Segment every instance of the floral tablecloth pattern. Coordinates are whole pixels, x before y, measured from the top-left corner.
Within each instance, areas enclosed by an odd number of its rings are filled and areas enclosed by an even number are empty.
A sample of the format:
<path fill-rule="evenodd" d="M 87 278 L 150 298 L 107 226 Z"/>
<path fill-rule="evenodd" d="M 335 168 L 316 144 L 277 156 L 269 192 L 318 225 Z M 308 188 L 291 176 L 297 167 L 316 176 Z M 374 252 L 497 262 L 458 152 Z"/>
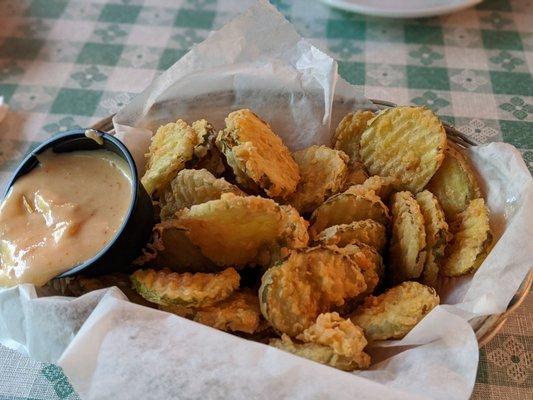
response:
<path fill-rule="evenodd" d="M 11 110 L 0 124 L 0 183 L 4 182 L 21 157 L 40 141 L 57 132 L 77 127 L 84 127 L 115 112 L 193 46 L 245 8 L 252 0 L 145 0 L 0 0 L 0 95 Z M 426 105 L 478 142 L 505 141 L 518 147 L 533 173 L 533 0 L 486 0 L 475 8 L 447 16 L 424 19 L 386 20 L 338 11 L 312 0 L 272 1 L 296 27 L 299 32 L 338 60 L 340 73 L 369 97 L 404 104 Z M 523 399 L 531 395 L 533 384 L 533 297 L 530 293 L 525 303 L 509 320 L 502 331 L 480 353 L 480 364 L 473 399 Z M 76 399 L 76 394 L 59 367 L 32 360 L 0 347 L 0 399 Z"/>

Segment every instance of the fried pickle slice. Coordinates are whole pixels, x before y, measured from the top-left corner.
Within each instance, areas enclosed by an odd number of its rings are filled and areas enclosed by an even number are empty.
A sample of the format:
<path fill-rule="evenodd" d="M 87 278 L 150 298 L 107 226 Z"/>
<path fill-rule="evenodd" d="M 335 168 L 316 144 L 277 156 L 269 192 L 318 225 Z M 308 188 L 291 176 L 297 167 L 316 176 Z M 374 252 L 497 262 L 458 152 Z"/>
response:
<path fill-rule="evenodd" d="M 347 299 L 354 297 L 366 290 L 366 283 L 363 275 L 353 260 L 335 246 L 310 248 L 291 252 L 289 257 L 267 270 L 262 278 L 262 282 L 259 292 L 259 297 L 262 314 L 275 330 L 292 336 L 296 336 L 312 324 L 320 313 L 328 311 L 332 306 L 342 306 Z"/>
<path fill-rule="evenodd" d="M 242 332 L 250 334 L 255 333 L 260 328 L 261 316 L 258 297 L 254 292 L 249 289 L 243 289 L 235 292 L 228 298 L 208 307 L 196 308 L 185 307 L 172 305 L 168 306 L 159 306 L 160 309 L 191 319 L 196 322 L 224 331 L 235 332 Z"/>
<path fill-rule="evenodd" d="M 364 183 L 369 177 L 366 171 L 365 171 L 363 163 L 359 161 L 354 162 L 349 162 L 347 168 L 347 172 L 344 184 L 342 189 L 343 191 L 347 190 L 350 186 L 354 185 L 358 185 Z"/>
<path fill-rule="evenodd" d="M 421 107 L 396 107 L 381 111 L 371 122 L 361 137 L 361 145 L 360 152 L 363 163 L 371 175 L 390 176 L 398 178 L 400 185 L 399 189 L 406 190 L 416 193 L 423 189 L 438 169 L 443 161 L 446 144 L 446 135 L 443 125 L 436 115 L 428 109 Z"/>
<path fill-rule="evenodd" d="M 419 278 L 423 270 L 426 257 L 426 237 L 424 219 L 419 206 L 416 200 L 410 192 L 405 191 L 395 193 L 392 197 L 392 203 L 391 207 L 392 217 L 392 231 L 391 244 L 389 250 L 389 258 L 391 265 L 394 281 L 398 283 L 406 280 Z"/>
<path fill-rule="evenodd" d="M 334 149 L 341 150 L 349 156 L 350 162 L 355 162 L 360 161 L 360 154 L 359 154 L 361 135 L 366 129 L 370 120 L 376 116 L 371 111 L 359 110 L 357 111 L 348 113 L 341 121 L 336 129 L 332 144 Z"/>
<path fill-rule="evenodd" d="M 373 190 L 382 200 L 383 202 L 387 202 L 392 194 L 396 191 L 399 186 L 399 182 L 397 178 L 393 177 L 382 177 L 375 175 L 377 176 L 372 176 L 365 180 L 360 186 L 369 190 Z M 356 185 L 355 188 L 359 188 Z M 347 190 L 349 193 L 350 189 Z"/>
<path fill-rule="evenodd" d="M 264 265 L 270 262 L 270 250 L 280 253 L 280 248 L 306 246 L 308 238 L 306 231 L 307 222 L 288 206 L 280 206 L 272 200 L 256 196 L 237 196 L 231 193 L 223 193 L 220 199 L 192 206 L 188 209 L 184 209 L 177 214 L 178 223 L 187 230 L 187 235 L 193 244 L 199 247 L 202 253 L 216 264 L 222 266 L 230 265 L 239 267 L 249 264 L 259 264 Z"/>
<path fill-rule="evenodd" d="M 373 247 L 378 251 L 382 251 L 386 243 L 386 229 L 384 225 L 371 219 L 367 219 L 353 222 L 349 224 L 342 224 L 329 227 L 319 233 L 315 239 L 316 242 L 326 245 L 335 245 L 339 247 L 343 247 L 349 244 L 358 243 L 363 243 Z"/>
<path fill-rule="evenodd" d="M 427 248 L 427 254 L 421 278 L 422 283 L 434 287 L 436 286 L 440 266 L 444 253 L 447 244 L 451 238 L 448 225 L 445 219 L 444 213 L 436 197 L 429 190 L 424 190 L 416 195 L 416 199 L 420 207 L 425 223 L 425 228 Z"/>
<path fill-rule="evenodd" d="M 131 276 L 133 288 L 143 297 L 147 300 L 154 303 L 166 306 L 171 305 L 175 305 L 187 307 L 202 307 L 209 306 L 226 299 L 239 287 L 240 281 L 240 277 L 234 268 L 228 268 L 219 273 L 212 273 L 208 274 L 202 273 L 185 273 L 181 274 L 173 272 L 167 269 L 159 271 L 151 269 L 135 271 Z"/>
<path fill-rule="evenodd" d="M 457 150 L 448 145 L 443 163 L 428 184 L 427 188 L 436 196 L 443 209 L 448 220 L 451 221 L 459 213 L 466 209 L 471 200 L 481 197 L 481 193 L 473 170 L 466 158 Z"/>
<path fill-rule="evenodd" d="M 297 336 L 298 341 L 291 340 L 289 336 L 284 333 L 280 339 L 272 339 L 269 344 L 280 349 L 305 358 L 346 371 L 369 368 L 371 360 L 370 356 L 364 352 L 367 342 L 364 336 L 362 329 L 356 326 L 349 320 L 341 318 L 338 313 L 328 313 L 320 314 L 314 324 Z"/>
<path fill-rule="evenodd" d="M 467 208 L 461 213 L 456 216 L 450 227 L 453 234 L 453 238 L 450 243 L 445 252 L 446 256 L 441 269 L 442 274 L 449 276 L 460 276 L 477 270 L 489 252 L 492 244 L 492 236 L 489 221 L 489 211 L 482 197 L 471 201 Z"/>
<path fill-rule="evenodd" d="M 310 221 L 311 225 L 310 232 L 310 236 L 314 238 L 325 229 L 334 225 L 349 224 L 355 221 L 370 219 L 374 220 L 386 226 L 390 218 L 388 209 L 374 191 L 365 189 L 360 187 L 356 190 L 357 186 L 352 186 L 345 192 L 332 196 L 313 212 Z"/>
<path fill-rule="evenodd" d="M 350 318 L 354 324 L 358 325 L 363 329 L 365 336 L 369 341 L 373 341 L 393 339 L 401 339 L 436 306 L 439 304 L 440 300 L 434 289 L 417 282 L 407 281 L 386 291 L 386 292 L 378 296 L 368 296 L 363 303 Z"/>
<path fill-rule="evenodd" d="M 198 142 L 198 136 L 194 129 L 181 119 L 175 122 L 164 125 L 160 127 L 152 138 L 147 157 L 146 171 L 141 181 L 146 190 L 150 195 L 157 191 L 164 189 L 167 184 L 175 177 L 180 170 L 184 168 L 187 161 L 191 160 L 194 154 L 194 149 Z"/>
<path fill-rule="evenodd" d="M 162 220 L 174 218 L 176 212 L 183 208 L 187 208 L 193 205 L 204 203 L 211 200 L 219 199 L 223 193 L 233 193 L 237 195 L 243 196 L 247 195 L 236 186 L 228 182 L 223 178 L 217 178 L 211 173 L 205 169 L 184 169 L 179 172 L 162 193 L 160 197 L 160 216 Z"/>
<path fill-rule="evenodd" d="M 224 172 L 225 168 L 222 155 L 215 144 L 217 133 L 213 126 L 209 122 L 204 119 L 193 122 L 192 127 L 197 136 L 197 144 L 194 148 L 193 153 L 193 158 L 185 164 L 187 169 L 206 169 L 216 177 L 220 177 Z"/>
<path fill-rule="evenodd" d="M 323 202 L 327 198 L 341 190 L 345 180 L 347 171 L 347 164 L 348 158 L 344 152 L 331 149 L 325 146 L 318 146 L 314 145 L 305 149 L 300 150 L 293 153 L 293 157 L 298 165 L 301 177 L 295 192 L 287 199 L 288 203 L 295 207 L 301 213 L 310 213 Z"/>
<path fill-rule="evenodd" d="M 193 244 L 187 236 L 187 229 L 183 226 L 175 219 L 170 219 L 157 224 L 153 228 L 152 236 L 150 241 L 143 250 L 143 254 L 133 263 L 138 266 L 151 265 L 159 267 L 165 267 L 177 272 L 216 272 L 221 268 L 217 266 L 210 259 L 203 255 L 199 247 Z"/>
<path fill-rule="evenodd" d="M 348 255 L 355 263 L 358 267 L 363 275 L 367 288 L 367 289 L 352 299 L 352 303 L 361 301 L 367 296 L 374 292 L 384 274 L 384 266 L 382 257 L 373 247 L 360 243 L 351 243 L 340 249 L 341 253 Z"/>
<path fill-rule="evenodd" d="M 287 148 L 282 141 L 272 130 L 269 125 L 248 109 L 242 109 L 231 113 L 225 118 L 226 128 L 217 135 L 216 144 L 220 151 L 225 155 L 227 163 L 233 170 L 238 184 L 254 192 L 258 188 L 264 190 L 269 197 L 286 198 L 295 191 L 300 177 L 298 166 Z"/>

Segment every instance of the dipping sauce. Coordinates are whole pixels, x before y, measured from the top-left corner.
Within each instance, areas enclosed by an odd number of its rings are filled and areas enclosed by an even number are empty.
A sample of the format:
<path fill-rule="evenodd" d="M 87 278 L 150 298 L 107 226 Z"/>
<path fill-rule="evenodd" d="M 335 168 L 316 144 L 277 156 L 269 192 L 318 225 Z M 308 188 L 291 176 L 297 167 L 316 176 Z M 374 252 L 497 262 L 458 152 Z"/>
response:
<path fill-rule="evenodd" d="M 17 179 L 0 207 L 0 286 L 11 286 L 20 283 L 32 283 L 40 287 L 59 274 L 93 257 L 114 238 L 125 218 L 132 199 L 132 184 L 127 162 L 119 156 L 107 150 L 77 151 L 64 153 L 55 153 L 50 149 L 37 156 L 40 164 L 27 174 Z"/>

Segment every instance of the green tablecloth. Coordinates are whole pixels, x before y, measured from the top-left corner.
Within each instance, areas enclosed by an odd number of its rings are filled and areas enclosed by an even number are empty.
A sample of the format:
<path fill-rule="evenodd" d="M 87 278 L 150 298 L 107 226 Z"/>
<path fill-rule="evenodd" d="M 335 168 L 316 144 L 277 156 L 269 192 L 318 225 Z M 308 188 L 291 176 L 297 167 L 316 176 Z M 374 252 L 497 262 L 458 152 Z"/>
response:
<path fill-rule="evenodd" d="M 5 180 L 20 158 L 33 146 L 53 133 L 79 126 L 84 127 L 101 118 L 113 113 L 140 91 L 161 71 L 169 67 L 192 46 L 245 8 L 251 1 L 227 0 L 174 1 L 170 0 L 77 1 L 71 0 L 0 0 L 0 94 L 11 110 L 0 124 L 0 183 Z M 504 140 L 519 148 L 533 172 L 533 0 L 486 0 L 476 8 L 439 18 L 402 20 L 385 20 L 337 11 L 311 0 L 273 2 L 294 24 L 301 34 L 338 59 L 341 75 L 360 88 L 366 96 L 406 104 L 426 105 L 471 137 L 481 142 Z M 532 367 L 533 336 L 532 321 L 533 299 L 532 295 L 490 344 L 482 350 L 474 398 L 521 399 L 531 394 L 533 384 Z M 59 368 L 30 360 L 4 348 L 0 348 L 0 399 L 71 399 L 78 398 Z"/>

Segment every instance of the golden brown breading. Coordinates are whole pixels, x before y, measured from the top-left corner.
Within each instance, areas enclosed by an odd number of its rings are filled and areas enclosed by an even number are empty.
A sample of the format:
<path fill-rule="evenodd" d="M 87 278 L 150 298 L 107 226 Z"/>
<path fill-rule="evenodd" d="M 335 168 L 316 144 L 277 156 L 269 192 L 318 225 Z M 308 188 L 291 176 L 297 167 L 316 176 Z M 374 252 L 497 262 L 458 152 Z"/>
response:
<path fill-rule="evenodd" d="M 194 152 L 194 148 L 198 143 L 198 136 L 194 129 L 181 119 L 174 123 L 170 123 L 160 127 L 152 138 L 147 156 L 147 162 L 146 171 L 141 181 L 147 192 L 151 194 L 157 191 L 164 189 L 169 182 L 174 178 L 181 169 L 185 168 L 186 162 L 192 159 Z"/>
<path fill-rule="evenodd" d="M 253 190 L 259 188 L 264 190 L 268 196 L 278 198 L 286 198 L 294 192 L 300 178 L 298 166 L 292 157 L 289 151 L 282 141 L 271 129 L 269 125 L 248 109 L 243 109 L 230 113 L 226 118 L 226 128 L 217 135 L 216 145 L 225 156 L 227 162 L 232 168 L 238 183 L 244 187 Z"/>
<path fill-rule="evenodd" d="M 416 199 L 420 207 L 425 223 L 425 228 L 427 248 L 427 254 L 421 278 L 422 283 L 434 287 L 436 286 L 441 261 L 444 255 L 445 248 L 451 237 L 445 218 L 444 213 L 438 202 L 437 198 L 427 189 L 417 194 Z"/>
<path fill-rule="evenodd" d="M 383 202 L 387 202 L 392 194 L 396 191 L 399 186 L 399 182 L 397 178 L 393 177 L 382 177 L 377 175 L 368 178 L 360 185 L 363 188 L 374 191 L 376 195 L 377 195 L 381 198 Z M 346 191 L 349 192 L 350 188 Z M 359 186 L 355 186 L 357 189 Z"/>
<path fill-rule="evenodd" d="M 157 304 L 166 305 L 175 305 L 191 307 L 203 307 L 212 305 L 227 298 L 239 287 L 240 277 L 238 273 L 232 268 L 228 268 L 219 273 L 210 274 L 198 273 L 193 274 L 189 273 L 180 274 L 167 270 L 155 271 L 151 269 L 145 270 L 137 270 L 131 276 L 132 285 L 137 292 L 147 300 Z"/>
<path fill-rule="evenodd" d="M 386 243 L 386 227 L 380 223 L 369 219 L 365 220 L 355 221 L 349 224 L 335 225 L 327 228 L 318 234 L 315 240 L 316 242 L 327 245 L 336 245 L 341 247 L 358 242 L 366 244 L 373 247 L 379 251 L 383 250 Z"/>
<path fill-rule="evenodd" d="M 353 244 L 349 244 L 344 247 L 339 249 L 342 253 L 348 255 L 358 267 L 363 275 L 367 287 L 365 291 L 361 293 L 351 301 L 358 302 L 374 292 L 384 274 L 384 268 L 383 259 L 375 249 L 362 243 Z"/>
<path fill-rule="evenodd" d="M 345 192 L 332 196 L 313 212 L 310 221 L 311 225 L 310 232 L 312 239 L 325 229 L 331 226 L 351 223 L 359 220 L 372 219 L 384 225 L 388 224 L 390 218 L 388 209 L 378 196 L 371 190 L 367 190 L 361 187 L 357 190 L 354 189 L 359 186 L 352 186 Z"/>
<path fill-rule="evenodd" d="M 293 157 L 298 165 L 301 177 L 295 192 L 287 199 L 288 203 L 295 207 L 301 213 L 310 213 L 317 207 L 324 202 L 326 198 L 340 191 L 344 183 L 347 171 L 347 164 L 348 158 L 344 152 L 331 149 L 325 146 L 316 146 L 316 145 L 294 152 Z"/>
<path fill-rule="evenodd" d="M 336 129 L 336 130 L 333 140 L 333 147 L 344 152 L 348 155 L 351 162 L 356 162 L 360 160 L 359 152 L 361 135 L 366 129 L 370 120 L 376 116 L 371 111 L 359 110 L 357 111 L 348 113 L 341 121 Z"/>
<path fill-rule="evenodd" d="M 247 195 L 237 187 L 228 182 L 223 178 L 217 178 L 211 173 L 205 169 L 184 169 L 178 173 L 162 193 L 160 197 L 160 212 L 161 220 L 171 219 L 175 217 L 175 213 L 181 209 L 212 200 L 219 199 L 222 193 L 232 193 L 243 196 Z"/>
<path fill-rule="evenodd" d="M 248 289 L 243 289 L 233 293 L 230 297 L 213 305 L 207 307 L 195 308 L 171 305 L 169 306 L 158 306 L 162 310 L 176 314 L 183 317 L 191 319 L 197 322 L 220 330 L 234 332 L 254 333 L 260 328 L 261 316 L 257 294 Z"/>
<path fill-rule="evenodd" d="M 262 264 L 271 262 L 268 256 L 271 249 L 280 252 L 279 248 L 300 246 L 307 242 L 305 233 L 307 226 L 305 221 L 289 208 L 280 206 L 272 200 L 256 196 L 247 196 L 243 197 L 228 193 L 223 193 L 220 199 L 193 206 L 189 209 L 184 209 L 177 214 L 178 223 L 187 230 L 187 235 L 193 244 L 199 247 L 204 255 L 220 266 L 229 265 L 240 267 L 249 264 Z"/>
<path fill-rule="evenodd" d="M 489 217 L 489 211 L 483 199 L 473 199 L 463 213 L 458 214 L 450 226 L 451 230 L 453 234 L 453 238 L 446 250 L 446 256 L 440 271 L 447 276 L 457 276 L 466 274 L 477 270 L 489 252 L 492 244 L 492 235 L 490 230 Z"/>
<path fill-rule="evenodd" d="M 353 324 L 350 320 L 346 320 L 342 318 L 336 313 L 327 313 L 319 315 L 315 323 L 296 338 L 302 342 L 292 341 L 288 335 L 283 334 L 281 339 L 272 339 L 269 344 L 280 349 L 305 358 L 346 371 L 351 371 L 357 369 L 364 369 L 369 367 L 371 361 L 370 356 L 363 351 L 367 342 L 361 329 Z"/>
<path fill-rule="evenodd" d="M 478 185 L 475 174 L 470 164 L 462 153 L 449 145 L 446 151 L 444 161 L 439 169 L 428 184 L 427 188 L 436 196 L 444 211 L 447 219 L 450 221 L 459 213 L 465 210 L 471 200 L 481 197 L 481 192 Z"/>
<path fill-rule="evenodd" d="M 439 298 L 434 289 L 416 282 L 403 282 L 403 283 L 390 289 L 384 293 L 377 297 L 371 296 L 367 297 L 362 305 L 359 306 L 354 314 L 350 317 L 353 323 L 361 327 L 364 331 L 367 340 L 372 341 L 392 339 L 401 339 L 440 302 Z"/>
<path fill-rule="evenodd" d="M 170 219 L 162 222 L 154 226 L 152 236 L 150 241 L 143 250 L 143 255 L 133 262 L 137 266 L 151 265 L 168 268 L 177 272 L 215 272 L 221 269 L 210 260 L 210 259 L 203 255 L 199 247 L 193 244 L 187 236 L 187 229 L 174 219 Z"/>
<path fill-rule="evenodd" d="M 221 176 L 225 169 L 222 155 L 215 144 L 217 133 L 211 124 L 203 119 L 193 122 L 192 127 L 197 135 L 197 144 L 194 149 L 194 158 L 187 163 L 186 167 L 190 169 L 205 169 L 217 177 Z"/>
<path fill-rule="evenodd" d="M 371 122 L 362 135 L 360 152 L 361 158 L 370 175 L 391 176 L 398 178 L 400 182 L 399 189 L 408 190 L 414 193 L 421 191 L 441 165 L 446 147 L 446 136 L 444 128 L 437 116 L 431 110 L 421 107 L 394 107 L 380 112 Z"/>
<path fill-rule="evenodd" d="M 426 236 L 424 222 L 420 207 L 410 192 L 405 191 L 395 193 L 392 198 L 391 213 L 392 211 L 392 233 L 391 244 L 389 250 L 389 256 L 393 276 L 396 283 L 406 280 L 418 278 L 422 273 L 426 257 Z"/>
<path fill-rule="evenodd" d="M 320 313 L 327 311 L 333 306 L 342 306 L 348 298 L 353 298 L 367 289 L 364 277 L 359 269 L 352 259 L 333 246 L 311 248 L 292 252 L 288 258 L 267 270 L 263 276 L 259 296 L 262 314 L 277 331 L 294 336 L 300 333 L 312 324 Z"/>
<path fill-rule="evenodd" d="M 347 166 L 347 172 L 345 181 L 342 190 L 343 191 L 347 190 L 350 186 L 354 185 L 358 185 L 364 183 L 368 179 L 368 175 L 364 168 L 363 162 L 358 161 L 356 162 L 349 162 Z"/>

